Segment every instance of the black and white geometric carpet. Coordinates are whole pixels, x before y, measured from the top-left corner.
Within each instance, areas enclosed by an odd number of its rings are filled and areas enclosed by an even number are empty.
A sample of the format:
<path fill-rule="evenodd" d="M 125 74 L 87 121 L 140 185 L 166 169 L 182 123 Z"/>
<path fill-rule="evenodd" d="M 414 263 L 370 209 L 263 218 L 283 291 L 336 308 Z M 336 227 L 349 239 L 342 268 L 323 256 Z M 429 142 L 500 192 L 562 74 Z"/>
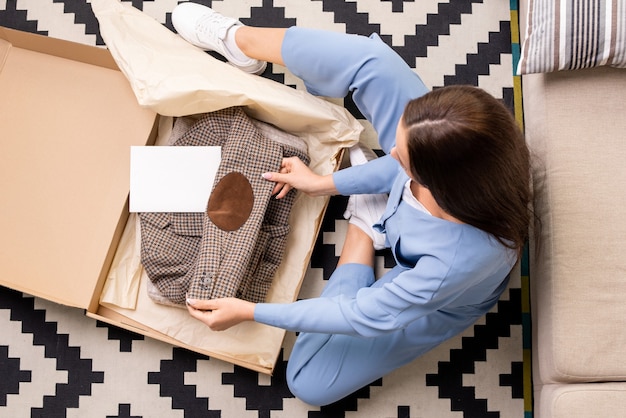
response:
<path fill-rule="evenodd" d="M 511 285 L 495 308 L 467 331 L 419 359 L 334 404 L 322 408 L 312 407 L 294 398 L 285 384 L 284 371 L 295 336 L 288 332 L 283 345 L 282 358 L 271 377 L 88 319 L 81 310 L 66 307 L 0 287 L 0 417 L 193 417 L 255 418 L 346 417 L 404 418 L 431 417 L 532 417 L 527 296 L 527 272 L 524 263 L 512 273 Z M 238 17 L 246 24 L 283 27 L 299 25 L 366 35 L 376 32 L 403 57 L 431 89 L 452 84 L 478 85 L 502 100 L 520 117 L 517 80 L 512 75 L 516 57 L 517 21 L 515 1 L 492 0 L 197 0 L 226 14 Z M 0 25 L 92 45 L 104 45 L 88 0 L 0 0 Z M 332 198 L 299 297 L 315 297 L 334 268 L 342 245 L 346 222 L 342 217 L 346 198 Z M 170 13 L 178 0 L 131 0 L 131 4 L 172 29 Z M 269 69 L 264 75 L 301 89 L 293 76 Z M 380 251 L 378 269 L 389 268 L 393 258 Z M 343 104 L 357 117 L 361 118 L 348 97 Z M 365 140 L 375 144 L 375 138 L 367 128 Z"/>

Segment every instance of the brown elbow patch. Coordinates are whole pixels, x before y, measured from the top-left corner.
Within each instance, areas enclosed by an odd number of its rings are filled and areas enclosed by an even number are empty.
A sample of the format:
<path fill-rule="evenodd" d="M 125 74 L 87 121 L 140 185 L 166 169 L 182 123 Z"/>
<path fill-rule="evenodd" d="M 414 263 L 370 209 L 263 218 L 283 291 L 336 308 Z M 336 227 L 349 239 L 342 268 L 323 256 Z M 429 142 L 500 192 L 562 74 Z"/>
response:
<path fill-rule="evenodd" d="M 216 226 L 222 230 L 227 231 L 233 231 L 238 229 L 244 224 L 251 214 L 254 202 L 254 195 L 252 187 L 248 179 L 242 174 L 238 172 L 231 172 L 223 177 L 216 185 L 209 199 L 207 207 L 207 215 Z"/>

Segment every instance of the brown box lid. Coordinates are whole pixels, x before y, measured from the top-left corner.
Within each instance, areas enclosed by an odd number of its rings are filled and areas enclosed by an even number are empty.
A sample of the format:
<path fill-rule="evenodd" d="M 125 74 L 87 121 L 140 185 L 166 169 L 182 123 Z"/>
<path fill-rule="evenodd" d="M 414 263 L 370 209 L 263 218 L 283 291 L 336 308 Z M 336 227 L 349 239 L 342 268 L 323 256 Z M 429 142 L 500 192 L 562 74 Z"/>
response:
<path fill-rule="evenodd" d="M 131 145 L 147 145 L 151 140 L 157 115 L 152 111 L 140 108 L 125 77 L 118 69 L 107 50 L 13 30 L 0 27 L 0 194 L 0 284 L 5 286 L 60 303 L 87 309 L 100 296 L 96 290 L 102 284 L 127 216 L 126 208 L 129 185 L 129 154 Z"/>

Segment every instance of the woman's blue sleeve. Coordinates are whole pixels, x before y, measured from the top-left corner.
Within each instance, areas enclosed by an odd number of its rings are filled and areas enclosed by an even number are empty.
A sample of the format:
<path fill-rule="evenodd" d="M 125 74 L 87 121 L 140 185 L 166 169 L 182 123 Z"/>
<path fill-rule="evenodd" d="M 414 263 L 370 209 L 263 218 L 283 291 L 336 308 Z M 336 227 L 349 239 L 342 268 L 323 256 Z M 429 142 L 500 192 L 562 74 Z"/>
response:
<path fill-rule="evenodd" d="M 255 311 L 255 321 L 293 331 L 306 332 L 332 333 L 372 337 L 404 328 L 413 321 L 438 309 L 457 296 L 458 289 L 448 292 L 442 292 L 441 285 L 447 272 L 440 270 L 443 266 L 431 257 L 424 257 L 418 269 L 404 270 L 393 280 L 380 287 L 364 287 L 353 293 L 303 300 L 288 304 L 257 304 Z"/>
<path fill-rule="evenodd" d="M 385 156 L 372 160 L 365 164 L 346 168 L 333 173 L 333 179 L 336 187 L 340 194 L 347 196 L 354 194 L 366 194 L 389 193 L 399 169 L 401 169 L 397 161 L 390 154 Z"/>

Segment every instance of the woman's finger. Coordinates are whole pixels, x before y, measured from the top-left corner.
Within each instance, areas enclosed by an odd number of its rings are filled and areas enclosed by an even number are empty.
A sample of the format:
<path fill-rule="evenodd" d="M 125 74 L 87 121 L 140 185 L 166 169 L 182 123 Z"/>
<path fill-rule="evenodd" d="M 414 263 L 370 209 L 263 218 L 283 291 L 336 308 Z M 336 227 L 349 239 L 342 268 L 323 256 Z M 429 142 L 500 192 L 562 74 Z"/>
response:
<path fill-rule="evenodd" d="M 269 173 L 265 173 L 261 176 L 269 181 L 275 182 L 275 185 L 272 191 L 272 195 L 277 195 L 287 187 L 287 193 L 291 188 L 290 184 L 286 180 L 289 174 L 284 174 L 271 172 Z M 279 198 L 284 196 L 286 193 L 285 191 Z"/>
<path fill-rule="evenodd" d="M 187 306 L 197 310 L 205 311 L 217 309 L 216 303 L 212 300 L 198 300 L 187 298 L 186 301 Z"/>
<path fill-rule="evenodd" d="M 276 195 L 276 199 L 280 199 L 284 197 L 291 191 L 292 187 L 288 184 L 284 183 L 279 189 L 278 187 L 279 191 Z"/>
<path fill-rule="evenodd" d="M 196 319 L 197 319 L 204 322 L 204 315 L 207 311 L 195 309 L 192 305 L 188 304 L 187 303 L 187 308 L 190 315 Z"/>
<path fill-rule="evenodd" d="M 285 183 L 276 183 L 272 191 L 272 195 L 278 195 L 278 194 L 282 189 L 285 185 Z"/>
<path fill-rule="evenodd" d="M 285 182 L 280 180 L 282 180 L 282 175 L 281 173 L 273 172 L 265 172 L 267 173 L 263 173 L 262 176 L 263 178 L 269 181 L 278 182 Z"/>

